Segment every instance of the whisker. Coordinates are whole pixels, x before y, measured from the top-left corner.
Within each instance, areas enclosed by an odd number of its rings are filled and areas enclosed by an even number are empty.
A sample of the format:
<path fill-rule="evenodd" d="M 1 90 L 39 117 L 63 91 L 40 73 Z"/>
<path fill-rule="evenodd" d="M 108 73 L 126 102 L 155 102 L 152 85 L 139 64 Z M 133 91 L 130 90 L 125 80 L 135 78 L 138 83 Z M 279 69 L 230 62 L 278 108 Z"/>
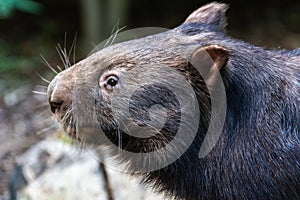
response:
<path fill-rule="evenodd" d="M 41 103 L 37 105 L 35 105 L 34 109 L 48 108 L 49 106 L 48 102 L 43 102 L 45 103 Z M 45 111 L 46 111 L 46 110 L 45 109 Z"/>
<path fill-rule="evenodd" d="M 60 121 L 61 124 L 67 124 L 68 120 L 69 116 L 70 118 L 70 114 L 71 113 L 67 112 L 66 113 Z"/>
<path fill-rule="evenodd" d="M 60 123 L 58 124 L 65 125 L 65 121 L 66 122 L 68 118 L 67 114 L 65 114 L 58 122 Z"/>
<path fill-rule="evenodd" d="M 36 114 L 37 117 L 44 116 L 45 121 L 48 122 L 53 120 L 53 116 L 51 114 L 50 116 L 50 111 L 48 110 L 44 110 L 39 112 Z M 48 112 L 49 116 L 45 117 L 47 116 L 45 116 Z"/>
<path fill-rule="evenodd" d="M 93 42 L 91 42 L 91 46 L 92 44 L 93 48 L 97 48 L 97 51 L 100 50 L 98 46 L 99 45 L 97 45 Z M 94 50 L 91 52 L 94 53 Z"/>
<path fill-rule="evenodd" d="M 114 42 L 118 34 L 118 32 L 117 32 L 115 33 L 114 33 L 110 43 L 109 44 L 110 47 Z"/>
<path fill-rule="evenodd" d="M 33 90 L 32 92 L 35 94 L 43 95 L 47 95 L 47 93 L 45 92 L 37 91 Z"/>
<path fill-rule="evenodd" d="M 58 126 L 56 125 L 58 124 L 55 124 L 51 125 L 48 127 L 41 130 L 36 133 L 38 135 L 40 135 L 47 132 L 48 131 Z"/>
<path fill-rule="evenodd" d="M 69 60 L 69 58 L 65 47 L 62 53 L 63 56 L 66 64 L 67 69 L 68 68 L 72 66 Z"/>
<path fill-rule="evenodd" d="M 45 94 L 46 96 L 47 92 L 47 87 L 46 86 L 38 85 L 33 89 L 33 91 L 32 92 L 36 94 Z"/>
<path fill-rule="evenodd" d="M 72 113 L 73 112 L 73 108 L 69 108 L 66 112 L 66 115 L 70 116 Z"/>
<path fill-rule="evenodd" d="M 66 45 L 67 41 L 67 33 L 65 33 L 64 45 L 64 49 L 63 53 L 65 61 L 67 64 L 67 68 L 72 66 L 71 65 L 71 64 L 69 60 L 69 53 L 67 53 L 67 43 Z"/>
<path fill-rule="evenodd" d="M 122 143 L 122 136 L 121 131 L 118 127 L 117 132 L 118 130 L 118 148 L 119 146 L 118 150 L 118 154 L 122 155 L 122 151 L 123 153 L 122 148 L 123 148 Z"/>
<path fill-rule="evenodd" d="M 56 74 L 58 74 L 58 73 L 46 59 L 42 54 L 40 55 L 43 61 L 48 68 Z"/>
<path fill-rule="evenodd" d="M 56 49 L 63 64 L 65 69 L 69 68 L 67 66 L 66 60 L 64 58 L 64 54 L 63 50 L 60 45 L 61 44 L 57 44 L 57 45 Z"/>
<path fill-rule="evenodd" d="M 111 36 L 110 36 L 105 43 L 102 49 L 106 48 L 110 42 L 111 38 Z M 98 46 L 94 44 L 93 44 L 96 48 Z"/>
<path fill-rule="evenodd" d="M 103 47 L 104 48 L 108 46 L 112 46 L 110 45 L 112 44 L 115 37 L 115 35 L 118 31 L 118 22 L 113 28 L 110 36 L 107 40 Z"/>
<path fill-rule="evenodd" d="M 49 84 L 50 84 L 50 81 L 45 78 L 38 73 L 36 73 L 39 77 L 40 78 L 45 82 Z"/>
<path fill-rule="evenodd" d="M 48 87 L 49 86 L 37 85 L 36 86 L 36 87 L 43 88 L 43 89 L 47 89 Z"/>
<path fill-rule="evenodd" d="M 74 38 L 73 40 L 68 54 L 68 58 L 70 58 L 73 51 L 73 63 L 74 65 L 76 61 L 75 57 L 76 53 L 76 47 L 77 37 L 77 33 L 75 33 Z"/>
<path fill-rule="evenodd" d="M 109 46 L 113 45 L 114 42 L 116 38 L 120 31 L 121 31 L 126 28 L 126 26 L 122 26 L 124 27 L 118 29 L 117 27 L 117 30 L 113 33 L 112 37 L 113 36 L 111 41 L 109 45 Z"/>
<path fill-rule="evenodd" d="M 61 73 L 63 70 L 59 65 L 55 66 L 60 70 Z"/>
<path fill-rule="evenodd" d="M 74 131 L 72 129 L 72 118 L 73 120 L 72 114 L 68 119 L 68 128 L 67 126 L 68 132 Z M 71 142 L 72 141 L 74 140 L 74 136 L 72 132 L 72 135 L 69 134 L 71 138 Z"/>
<path fill-rule="evenodd" d="M 64 43 L 64 47 L 62 48 L 60 44 L 57 45 L 57 50 L 59 54 L 60 58 L 62 61 L 65 67 L 65 69 L 71 67 L 72 65 L 69 58 L 71 57 L 72 51 L 73 53 L 73 65 L 76 61 L 76 58 L 75 60 L 76 54 L 76 48 L 77 34 L 76 32 L 73 40 L 71 44 L 71 46 L 69 52 L 67 52 L 67 33 L 65 33 Z"/>
<path fill-rule="evenodd" d="M 76 139 L 78 142 L 79 138 L 79 128 L 78 119 L 76 116 L 76 119 L 74 121 L 74 126 L 76 130 Z"/>
<path fill-rule="evenodd" d="M 66 48 L 67 44 L 66 46 L 67 41 L 66 43 L 67 39 L 67 32 L 65 32 L 64 39 L 64 50 L 66 53 Z"/>
<path fill-rule="evenodd" d="M 75 37 L 76 37 L 75 39 L 74 37 L 74 41 L 73 52 L 73 64 L 77 63 L 76 62 L 76 45 L 77 37 L 77 32 Z"/>

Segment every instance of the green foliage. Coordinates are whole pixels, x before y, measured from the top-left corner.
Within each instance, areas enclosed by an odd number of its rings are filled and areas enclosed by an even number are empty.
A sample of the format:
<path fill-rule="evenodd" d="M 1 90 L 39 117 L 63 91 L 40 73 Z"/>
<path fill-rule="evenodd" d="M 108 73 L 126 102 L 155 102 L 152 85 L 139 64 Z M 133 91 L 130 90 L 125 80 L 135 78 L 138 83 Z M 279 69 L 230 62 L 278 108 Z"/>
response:
<path fill-rule="evenodd" d="M 14 55 L 12 52 L 13 45 L 12 47 L 5 42 L 0 40 L 0 92 L 11 86 L 12 87 L 21 85 L 25 82 L 30 78 L 34 77 L 35 75 L 34 67 L 39 65 L 41 62 L 38 56 L 34 57 L 35 56 L 21 55 Z"/>
<path fill-rule="evenodd" d="M 15 9 L 21 10 L 21 11 L 34 14 L 38 14 L 39 13 L 41 9 L 41 5 L 39 3 L 29 0 L 0 0 L 0 18 L 6 18 L 10 16 L 12 14 Z"/>
<path fill-rule="evenodd" d="M 38 58 L 29 57 L 17 56 L 5 56 L 2 54 L 0 54 L 0 97 L 3 92 L 5 92 L 20 87 L 20 86 L 30 84 L 34 79 L 38 79 L 38 76 L 36 71 L 33 66 L 37 66 L 41 61 L 38 60 Z"/>
<path fill-rule="evenodd" d="M 28 58 L 19 56 L 11 56 L 7 57 L 0 53 L 0 71 L 2 71 L 4 73 L 8 74 L 12 73 L 16 73 L 20 68 L 20 66 L 24 66 L 25 63 L 25 66 L 28 61 Z"/>

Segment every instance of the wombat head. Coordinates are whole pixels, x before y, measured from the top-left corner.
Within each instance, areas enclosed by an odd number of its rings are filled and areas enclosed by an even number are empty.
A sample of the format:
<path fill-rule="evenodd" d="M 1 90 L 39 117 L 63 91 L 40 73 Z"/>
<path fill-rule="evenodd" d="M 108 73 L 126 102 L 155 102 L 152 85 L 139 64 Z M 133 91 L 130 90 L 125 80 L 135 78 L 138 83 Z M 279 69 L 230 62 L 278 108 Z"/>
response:
<path fill-rule="evenodd" d="M 65 131 L 81 140 L 95 145 L 108 144 L 135 154 L 140 153 L 158 152 L 160 156 L 165 155 L 178 157 L 186 150 L 200 130 L 207 129 L 211 112 L 211 100 L 209 91 L 216 83 L 217 75 L 228 60 L 228 50 L 218 42 L 223 38 L 226 24 L 225 13 L 228 5 L 215 3 L 211 3 L 198 9 L 190 15 L 182 25 L 162 33 L 112 45 L 95 53 L 57 75 L 48 86 L 48 98 L 52 111 L 57 119 L 63 126 Z M 144 162 L 154 162 L 149 160 Z"/>

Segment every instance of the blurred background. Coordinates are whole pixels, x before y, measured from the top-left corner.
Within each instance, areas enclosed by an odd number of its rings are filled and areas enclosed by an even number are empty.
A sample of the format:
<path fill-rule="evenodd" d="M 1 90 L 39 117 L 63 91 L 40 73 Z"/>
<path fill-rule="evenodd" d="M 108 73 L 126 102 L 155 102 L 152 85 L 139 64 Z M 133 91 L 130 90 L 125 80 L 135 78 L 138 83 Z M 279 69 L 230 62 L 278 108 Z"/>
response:
<path fill-rule="evenodd" d="M 67 53 L 71 52 L 71 62 L 77 62 L 83 58 L 100 42 L 107 38 L 118 28 L 130 29 L 142 27 L 156 27 L 171 28 L 180 24 L 193 10 L 211 1 L 197 0 L 168 0 L 164 1 L 158 0 L 0 0 L 0 198 L 19 199 L 8 194 L 17 191 L 29 182 L 25 176 L 19 181 L 18 167 L 25 164 L 17 160 L 36 143 L 48 137 L 56 137 L 67 143 L 51 119 L 45 96 L 47 82 L 41 79 L 51 80 L 55 75 L 53 71 L 46 67 L 46 62 L 55 67 L 59 65 L 62 69 L 64 65 L 57 50 L 59 45 Z M 282 48 L 291 49 L 300 47 L 300 0 L 261 0 L 243 1 L 235 0 L 227 1 L 221 1 L 230 4 L 230 8 L 227 14 L 228 20 L 228 35 L 257 45 L 275 48 Z M 13 185 L 16 177 L 21 184 Z"/>

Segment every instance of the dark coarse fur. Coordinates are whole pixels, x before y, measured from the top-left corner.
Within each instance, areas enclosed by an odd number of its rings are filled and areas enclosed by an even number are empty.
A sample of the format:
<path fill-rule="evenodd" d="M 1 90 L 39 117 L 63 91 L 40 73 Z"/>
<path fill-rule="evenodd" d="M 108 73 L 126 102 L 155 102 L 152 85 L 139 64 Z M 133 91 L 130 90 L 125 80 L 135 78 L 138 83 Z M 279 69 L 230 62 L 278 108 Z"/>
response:
<path fill-rule="evenodd" d="M 226 89 L 227 101 L 227 112 L 225 125 L 220 140 L 212 152 L 206 158 L 198 159 L 197 157 L 202 138 L 198 137 L 185 154 L 177 161 L 167 168 L 147 174 L 147 182 L 155 181 L 155 185 L 159 185 L 162 191 L 168 190 L 182 198 L 191 199 L 300 199 L 300 86 L 300 62 L 299 49 L 289 52 L 271 51 L 229 38 L 221 33 L 210 38 L 203 39 L 213 44 L 219 44 L 227 48 L 230 53 L 230 57 L 225 67 L 221 72 Z M 201 24 L 192 24 L 188 26 L 194 31 L 198 30 L 201 34 Z"/>
<path fill-rule="evenodd" d="M 292 51 L 282 50 L 269 50 L 259 47 L 228 37 L 225 33 L 224 28 L 226 21 L 224 16 L 227 6 L 223 4 L 212 3 L 194 12 L 182 25 L 161 35 L 124 43 L 103 50 L 96 55 L 83 61 L 66 71 L 65 74 L 92 63 L 103 55 L 117 55 L 132 65 L 140 64 L 149 60 L 167 63 L 187 74 L 189 64 L 175 59 L 170 52 L 175 52 L 192 46 L 203 47 L 217 45 L 226 51 L 228 56 L 224 63 L 219 69 L 226 89 L 227 103 L 226 117 L 222 133 L 217 143 L 211 152 L 203 158 L 199 158 L 198 154 L 207 129 L 207 118 L 202 118 L 197 134 L 193 142 L 184 154 L 179 157 L 176 161 L 164 168 L 144 174 L 146 183 L 151 183 L 155 188 L 178 198 L 193 200 L 202 199 L 210 200 L 215 199 L 283 199 L 296 200 L 300 198 L 300 48 Z M 209 113 L 209 99 L 206 95 L 202 84 L 197 84 L 190 72 L 186 77 L 191 81 L 198 98 L 203 104 L 201 112 L 206 117 L 205 112 Z M 174 44 L 164 50 L 154 49 L 160 44 L 168 43 L 175 34 L 183 39 L 185 43 Z M 138 141 L 124 137 L 124 146 L 136 152 L 142 151 Z M 115 127 L 102 117 L 99 119 L 104 127 L 106 134 L 116 138 Z M 87 68 L 88 73 L 80 77 L 89 77 L 84 81 L 93 80 L 91 68 Z M 54 86 L 49 85 L 50 97 Z M 121 49 L 122 55 L 115 49 Z M 151 143 L 147 143 L 150 150 Z M 119 140 L 115 138 L 115 144 Z"/>
<path fill-rule="evenodd" d="M 147 177 L 148 182 L 155 181 L 157 185 L 161 185 L 161 189 L 171 191 L 184 199 L 300 199 L 300 62 L 299 49 L 292 51 L 282 51 L 268 50 L 232 39 L 222 33 L 213 31 L 215 27 L 194 23 L 178 27 L 188 34 L 201 34 L 203 30 L 215 32 L 214 35 L 199 41 L 200 45 L 218 44 L 228 49 L 230 56 L 226 66 L 221 73 L 226 88 L 227 102 L 227 112 L 225 125 L 219 142 L 212 152 L 202 160 L 197 158 L 199 148 L 198 144 L 202 142 L 200 138 L 196 138 L 195 142 L 181 158 L 168 168 L 151 173 Z"/>

